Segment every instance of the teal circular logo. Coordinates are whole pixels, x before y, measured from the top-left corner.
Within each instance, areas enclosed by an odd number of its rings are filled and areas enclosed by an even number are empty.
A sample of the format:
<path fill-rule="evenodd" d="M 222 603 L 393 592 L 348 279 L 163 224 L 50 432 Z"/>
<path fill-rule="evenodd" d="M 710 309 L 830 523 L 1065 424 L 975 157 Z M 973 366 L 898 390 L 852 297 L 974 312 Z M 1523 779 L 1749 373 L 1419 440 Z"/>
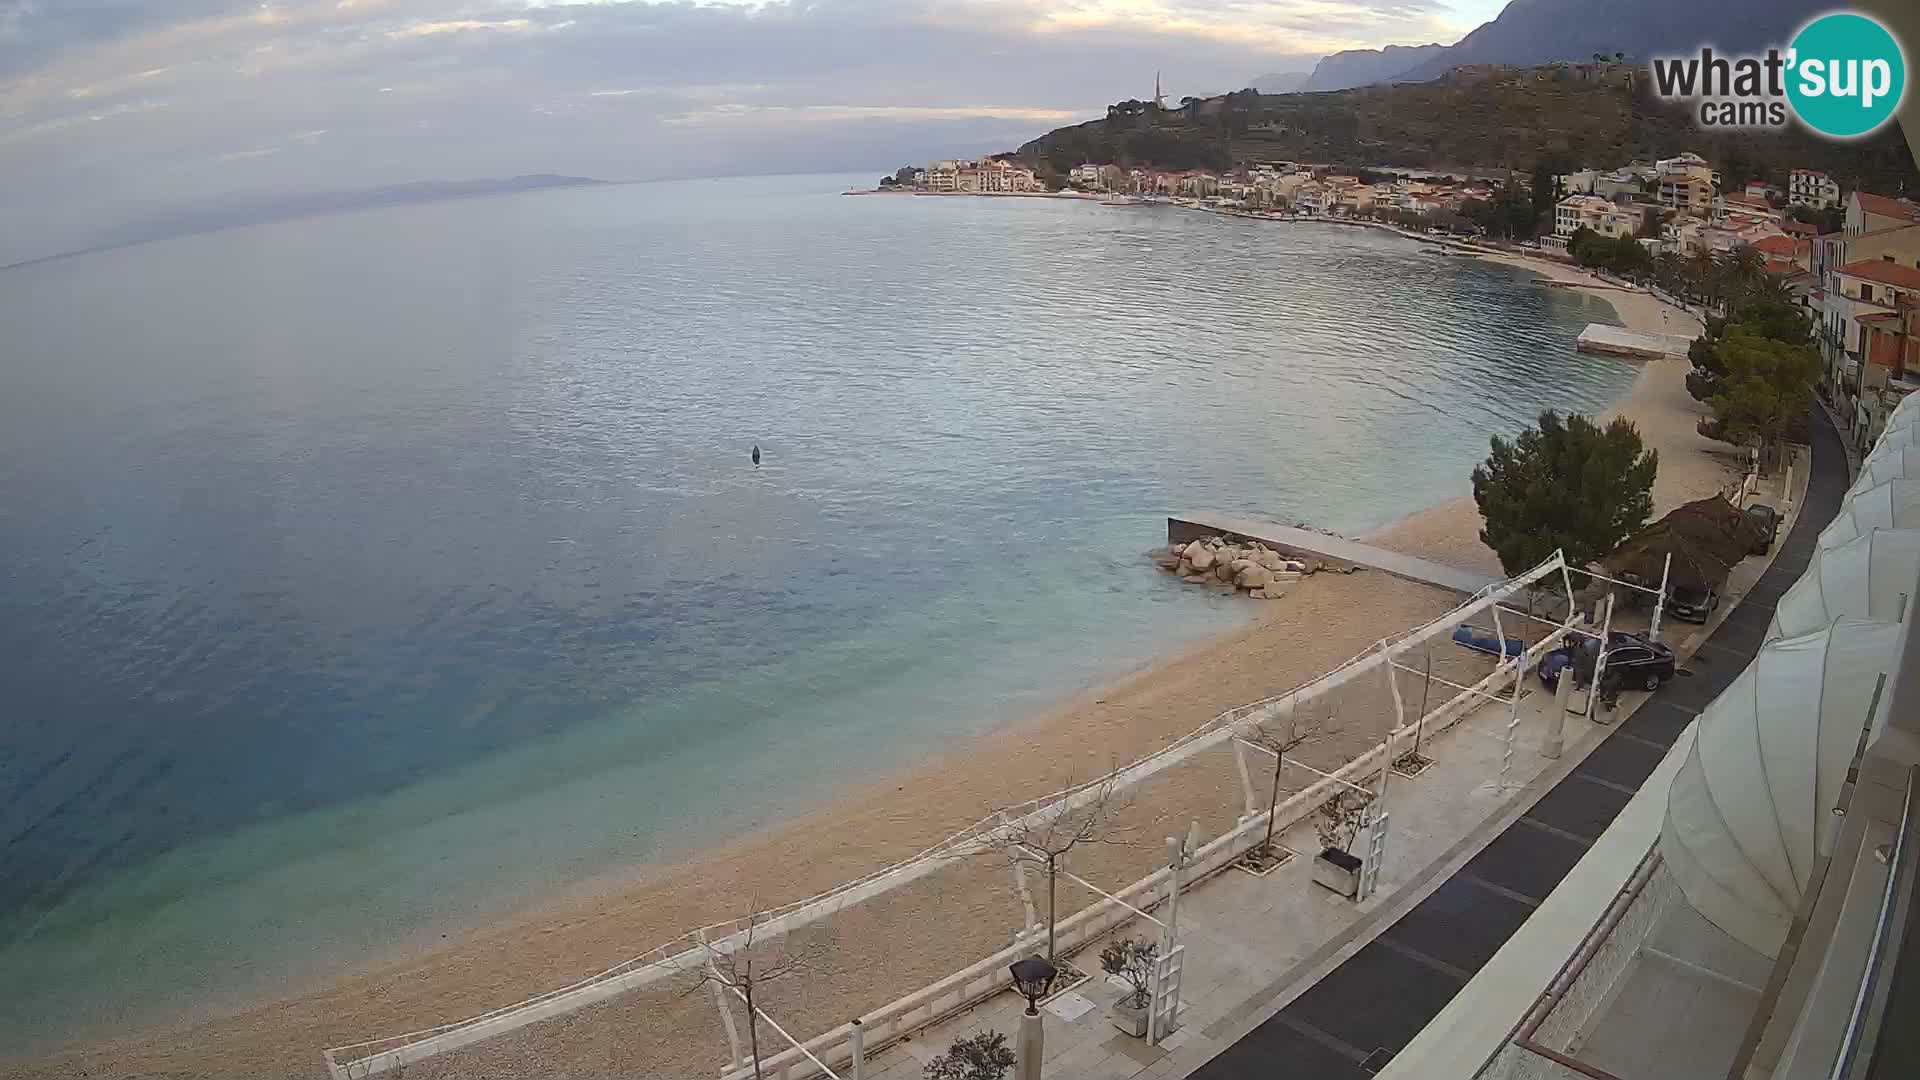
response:
<path fill-rule="evenodd" d="M 1906 91 L 1905 59 L 1899 41 L 1873 17 L 1839 11 L 1816 18 L 1801 29 L 1790 44 L 1786 93 L 1796 116 L 1814 131 L 1834 138 L 1852 138 L 1870 134 L 1891 119 Z"/>

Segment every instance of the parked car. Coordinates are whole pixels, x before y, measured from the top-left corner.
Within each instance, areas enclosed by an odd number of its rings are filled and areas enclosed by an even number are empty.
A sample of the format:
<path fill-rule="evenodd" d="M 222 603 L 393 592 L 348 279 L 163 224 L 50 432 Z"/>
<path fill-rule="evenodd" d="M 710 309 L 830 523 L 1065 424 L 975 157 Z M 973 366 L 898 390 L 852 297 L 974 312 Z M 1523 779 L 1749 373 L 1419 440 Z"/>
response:
<path fill-rule="evenodd" d="M 1665 610 L 1672 618 L 1694 623 L 1705 623 L 1720 601 L 1720 597 L 1716 589 L 1709 587 L 1676 586 L 1669 589 Z"/>
<path fill-rule="evenodd" d="M 1614 631 L 1609 635 L 1604 683 L 1611 689 L 1634 687 L 1652 691 L 1673 678 L 1677 669 L 1674 655 L 1668 647 L 1632 633 Z M 1535 671 L 1544 685 L 1552 686 L 1564 670 L 1570 667 L 1575 687 L 1582 688 L 1591 683 L 1599 652 L 1599 643 L 1596 638 L 1583 636 L 1578 643 L 1565 644 L 1545 655 Z"/>
<path fill-rule="evenodd" d="M 1757 529 L 1759 536 L 1751 550 L 1752 555 L 1766 554 L 1776 540 L 1781 518 L 1777 509 L 1767 504 L 1755 504 L 1745 511 L 1749 519 Z"/>

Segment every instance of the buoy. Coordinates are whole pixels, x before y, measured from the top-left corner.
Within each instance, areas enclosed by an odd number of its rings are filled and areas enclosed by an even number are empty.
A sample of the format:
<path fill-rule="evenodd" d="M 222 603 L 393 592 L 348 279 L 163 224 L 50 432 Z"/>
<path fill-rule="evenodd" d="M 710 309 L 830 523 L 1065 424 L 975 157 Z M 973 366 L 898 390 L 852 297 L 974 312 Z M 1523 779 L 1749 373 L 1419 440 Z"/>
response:
<path fill-rule="evenodd" d="M 755 466 L 759 466 L 761 462 L 761 452 L 756 442 L 753 447 L 751 453 L 751 460 Z"/>

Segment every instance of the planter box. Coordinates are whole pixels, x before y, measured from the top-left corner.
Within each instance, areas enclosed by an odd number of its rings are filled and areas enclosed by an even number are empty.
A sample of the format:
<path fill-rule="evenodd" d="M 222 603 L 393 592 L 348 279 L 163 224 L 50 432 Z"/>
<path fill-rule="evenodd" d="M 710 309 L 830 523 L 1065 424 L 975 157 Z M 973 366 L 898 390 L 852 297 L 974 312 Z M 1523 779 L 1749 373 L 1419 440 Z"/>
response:
<path fill-rule="evenodd" d="M 1127 1034 L 1137 1038 L 1143 1038 L 1148 1034 L 1149 1007 L 1145 1006 L 1134 1008 L 1124 1004 L 1128 1000 L 1124 997 L 1112 1005 L 1109 1012 L 1110 1018 L 1115 1027 Z"/>
<path fill-rule="evenodd" d="M 1359 886 L 1361 859 L 1337 848 L 1326 848 L 1314 860 L 1312 875 L 1315 882 L 1349 899 L 1356 898 Z"/>

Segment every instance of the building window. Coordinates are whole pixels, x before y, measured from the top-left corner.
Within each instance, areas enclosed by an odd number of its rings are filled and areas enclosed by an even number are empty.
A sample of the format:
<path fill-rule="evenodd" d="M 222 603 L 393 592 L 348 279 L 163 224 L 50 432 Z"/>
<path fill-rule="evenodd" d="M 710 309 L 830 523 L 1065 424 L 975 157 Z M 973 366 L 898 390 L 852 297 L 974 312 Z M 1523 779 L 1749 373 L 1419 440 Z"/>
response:
<path fill-rule="evenodd" d="M 1871 285 L 1867 284 L 1862 284 L 1859 298 L 1863 301 L 1868 302 L 1872 302 L 1873 298 L 1873 289 Z"/>

